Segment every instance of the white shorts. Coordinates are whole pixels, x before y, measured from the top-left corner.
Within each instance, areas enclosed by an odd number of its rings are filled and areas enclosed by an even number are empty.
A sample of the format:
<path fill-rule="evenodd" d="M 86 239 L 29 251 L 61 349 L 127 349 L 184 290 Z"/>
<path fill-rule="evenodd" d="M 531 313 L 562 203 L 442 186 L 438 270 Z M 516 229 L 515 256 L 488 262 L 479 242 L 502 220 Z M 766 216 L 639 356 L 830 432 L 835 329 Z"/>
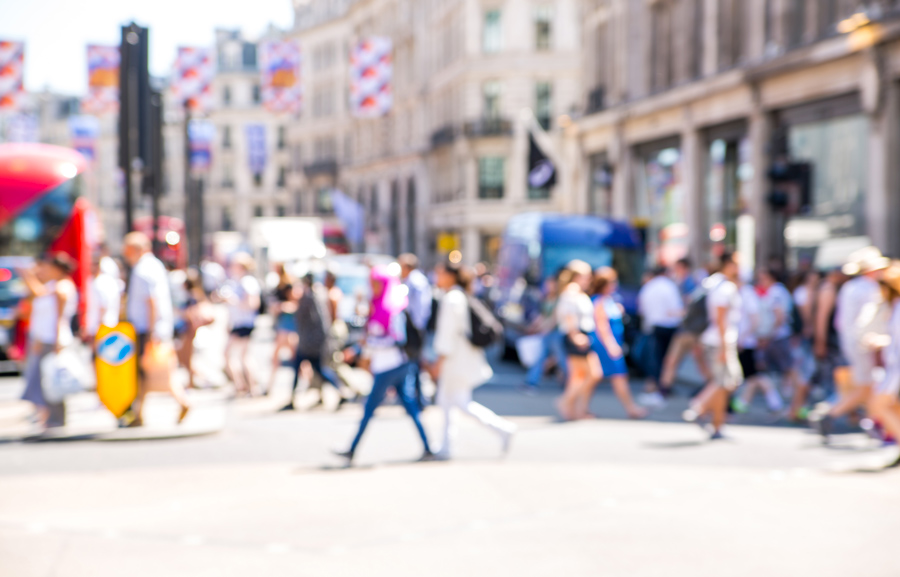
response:
<path fill-rule="evenodd" d="M 841 351 L 849 366 L 854 386 L 860 386 L 871 385 L 873 381 L 873 371 L 875 368 L 875 354 L 870 350 L 863 347 L 856 343 L 850 344 L 841 343 Z"/>
<path fill-rule="evenodd" d="M 900 393 L 900 368 L 896 368 L 885 371 L 883 378 L 876 384 L 875 393 L 879 395 L 890 395 L 897 397 Z"/>
<path fill-rule="evenodd" d="M 720 347 L 713 347 L 706 345 L 705 350 L 707 362 L 712 376 L 712 382 L 717 385 L 722 387 L 729 391 L 733 391 L 737 389 L 743 380 L 743 372 L 741 366 L 736 345 L 726 345 L 726 358 L 724 364 L 720 358 Z"/>

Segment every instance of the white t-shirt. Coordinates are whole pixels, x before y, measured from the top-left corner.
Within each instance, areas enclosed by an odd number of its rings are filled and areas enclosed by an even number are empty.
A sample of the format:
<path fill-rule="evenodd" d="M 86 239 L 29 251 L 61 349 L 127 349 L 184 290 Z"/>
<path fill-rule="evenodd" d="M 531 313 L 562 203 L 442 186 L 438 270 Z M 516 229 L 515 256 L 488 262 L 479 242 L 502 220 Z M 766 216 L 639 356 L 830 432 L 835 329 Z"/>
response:
<path fill-rule="evenodd" d="M 258 312 L 258 307 L 249 308 L 245 302 L 248 297 L 253 296 L 260 296 L 261 292 L 261 288 L 259 283 L 254 276 L 248 274 L 243 276 L 239 281 L 235 281 L 230 284 L 230 287 L 239 302 L 234 305 L 229 305 L 229 312 L 232 328 L 253 328 Z"/>
<path fill-rule="evenodd" d="M 638 310 L 643 319 L 645 329 L 649 330 L 654 327 L 676 328 L 680 323 L 684 314 L 684 303 L 677 285 L 670 278 L 663 276 L 657 276 L 646 283 L 640 290 L 637 298 L 638 302 Z"/>
<path fill-rule="evenodd" d="M 760 302 L 755 290 L 751 285 L 743 285 L 740 287 L 741 307 L 741 317 L 738 329 L 738 346 L 743 349 L 755 349 L 758 345 L 757 325 L 760 306 Z"/>
<path fill-rule="evenodd" d="M 790 337 L 792 333 L 790 324 L 793 304 L 790 293 L 781 283 L 775 283 L 767 290 L 765 294 L 760 296 L 761 319 L 759 335 L 778 340 Z M 776 326 L 776 311 L 781 311 L 782 317 L 781 323 Z"/>
<path fill-rule="evenodd" d="M 593 303 L 588 295 L 582 292 L 577 292 L 566 290 L 560 296 L 556 309 L 557 320 L 562 332 L 568 334 L 574 329 L 586 333 L 590 333 L 596 330 L 596 326 Z"/>
<path fill-rule="evenodd" d="M 861 275 L 846 282 L 841 288 L 837 297 L 835 317 L 835 327 L 842 341 L 853 342 L 858 342 L 873 320 L 874 315 L 869 313 L 880 305 L 883 299 L 879 283 L 871 278 Z M 863 314 L 865 308 L 868 314 Z"/>
<path fill-rule="evenodd" d="M 727 308 L 725 338 L 725 345 L 737 345 L 739 326 L 742 314 L 742 301 L 740 293 L 736 285 L 722 275 L 717 273 L 706 281 L 711 288 L 706 297 L 707 310 L 710 324 L 701 336 L 701 343 L 707 346 L 714 347 L 722 347 L 717 319 L 717 311 L 721 308 Z"/>
<path fill-rule="evenodd" d="M 132 270 L 128 290 L 127 317 L 134 327 L 138 334 L 147 334 L 151 332 L 159 339 L 166 342 L 173 338 L 174 326 L 174 314 L 167 272 L 164 265 L 151 253 L 146 253 L 140 259 Z M 149 311 L 147 305 L 147 301 L 152 299 L 154 304 L 156 317 L 154 326 L 150 327 Z"/>
<path fill-rule="evenodd" d="M 118 324 L 119 320 L 121 300 L 121 294 L 118 280 L 102 272 L 98 276 L 90 280 L 90 298 L 87 304 L 86 317 L 85 322 L 87 330 L 90 335 L 96 335 L 101 324 L 112 329 Z M 101 318 L 100 309 L 104 311 Z"/>

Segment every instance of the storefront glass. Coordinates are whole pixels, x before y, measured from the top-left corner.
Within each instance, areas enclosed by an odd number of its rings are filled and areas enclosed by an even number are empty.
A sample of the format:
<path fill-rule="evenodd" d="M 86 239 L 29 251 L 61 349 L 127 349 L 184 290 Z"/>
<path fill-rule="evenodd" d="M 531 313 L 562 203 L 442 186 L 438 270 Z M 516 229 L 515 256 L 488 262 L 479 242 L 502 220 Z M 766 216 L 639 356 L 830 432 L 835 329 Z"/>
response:
<path fill-rule="evenodd" d="M 657 263 L 671 264 L 688 254 L 688 231 L 686 223 L 684 189 L 682 182 L 682 163 L 680 149 L 676 146 L 648 146 L 638 149 L 636 156 L 639 163 L 636 173 L 633 212 L 638 224 L 646 228 L 647 263 L 652 266 Z"/>
<path fill-rule="evenodd" d="M 868 121 L 864 115 L 857 114 L 814 122 L 794 125 L 789 128 L 788 141 L 791 162 L 810 164 L 811 182 L 807 196 L 798 201 L 797 216 L 822 220 L 827 224 L 830 238 L 865 235 L 865 196 L 868 183 Z"/>
<path fill-rule="evenodd" d="M 748 210 L 749 205 L 750 187 L 753 171 L 750 156 L 751 149 L 747 137 L 726 139 L 718 138 L 711 142 L 708 150 L 705 201 L 705 230 L 710 248 L 709 256 L 713 258 L 721 256 L 725 252 L 734 252 L 737 247 L 737 218 Z"/>

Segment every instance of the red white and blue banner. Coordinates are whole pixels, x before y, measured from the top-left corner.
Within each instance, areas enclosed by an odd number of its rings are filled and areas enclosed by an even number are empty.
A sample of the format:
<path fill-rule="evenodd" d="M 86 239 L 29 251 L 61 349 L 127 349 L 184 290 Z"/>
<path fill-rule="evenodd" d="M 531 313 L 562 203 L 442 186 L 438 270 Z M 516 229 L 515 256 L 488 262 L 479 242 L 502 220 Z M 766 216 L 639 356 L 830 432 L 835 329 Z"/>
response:
<path fill-rule="evenodd" d="M 100 132 L 100 126 L 99 121 L 95 116 L 85 115 L 71 116 L 68 123 L 72 148 L 79 152 L 89 161 L 93 162 L 96 157 L 96 145 Z"/>
<path fill-rule="evenodd" d="M 248 164 L 252 174 L 263 174 L 267 161 L 266 128 L 264 124 L 248 124 L 245 128 L 248 156 Z"/>
<path fill-rule="evenodd" d="M 205 171 L 210 169 L 212 157 L 212 149 L 216 134 L 215 125 L 211 122 L 206 120 L 192 119 L 188 128 L 188 133 L 190 140 L 190 167 L 192 171 Z"/>
<path fill-rule="evenodd" d="M 24 43 L 20 42 L 0 40 L 0 111 L 20 110 L 25 94 L 23 81 L 24 73 Z"/>
<path fill-rule="evenodd" d="M 213 108 L 212 84 L 215 74 L 215 67 L 212 49 L 193 47 L 179 47 L 175 67 L 172 89 L 176 98 L 193 112 L 198 113 L 206 113 Z"/>
<path fill-rule="evenodd" d="M 260 62 L 262 74 L 262 98 L 264 107 L 269 111 L 278 113 L 289 112 L 299 112 L 302 102 L 301 65 L 302 58 L 299 46 L 294 41 L 271 41 L 260 44 Z"/>
<path fill-rule="evenodd" d="M 120 66 L 120 51 L 118 46 L 87 45 L 88 73 L 88 96 L 82 100 L 82 111 L 86 114 L 100 114 L 115 113 L 118 109 Z"/>
<path fill-rule="evenodd" d="M 360 42 L 352 51 L 350 66 L 350 105 L 352 115 L 359 118 L 373 118 L 383 116 L 390 112 L 393 103 L 392 88 L 392 42 L 389 38 L 373 37 Z"/>

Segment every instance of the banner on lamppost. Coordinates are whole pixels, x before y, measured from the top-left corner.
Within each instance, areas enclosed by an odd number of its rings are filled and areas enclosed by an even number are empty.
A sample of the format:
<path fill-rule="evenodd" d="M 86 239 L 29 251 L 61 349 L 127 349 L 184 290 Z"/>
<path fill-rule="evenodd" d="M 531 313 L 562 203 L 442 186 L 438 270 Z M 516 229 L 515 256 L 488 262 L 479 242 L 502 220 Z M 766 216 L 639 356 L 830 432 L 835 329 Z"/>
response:
<path fill-rule="evenodd" d="M 103 114 L 116 112 L 118 108 L 120 70 L 121 56 L 119 46 L 87 45 L 88 73 L 88 95 L 82 101 L 82 112 L 89 114 Z"/>
<path fill-rule="evenodd" d="M 262 98 L 264 107 L 271 112 L 299 112 L 302 102 L 301 65 L 301 54 L 299 46 L 294 41 L 271 41 L 260 44 L 260 59 L 262 74 Z"/>
<path fill-rule="evenodd" d="M 248 163 L 251 173 L 255 175 L 259 175 L 263 173 L 267 162 L 266 132 L 266 126 L 262 124 L 249 124 L 245 126 L 248 155 Z"/>
<path fill-rule="evenodd" d="M 390 112 L 393 103 L 392 88 L 392 39 L 381 37 L 373 37 L 361 41 L 354 48 L 351 55 L 350 70 L 350 101 L 351 113 L 357 118 L 373 118 L 383 116 Z"/>
<path fill-rule="evenodd" d="M 215 68 L 212 50 L 208 48 L 188 47 L 179 47 L 175 67 L 174 79 L 172 85 L 173 92 L 177 99 L 192 112 L 203 113 L 210 111 L 213 107 L 212 83 L 215 75 Z"/>
<path fill-rule="evenodd" d="M 6 120 L 5 137 L 7 142 L 24 143 L 39 142 L 40 138 L 40 132 L 39 123 L 37 115 L 30 113 L 18 113 L 11 116 Z"/>
<path fill-rule="evenodd" d="M 100 128 L 99 121 L 96 117 L 88 115 L 78 115 L 69 118 L 69 130 L 72 147 L 79 152 L 89 161 L 93 162 L 96 157 L 96 143 L 99 136 Z"/>
<path fill-rule="evenodd" d="M 24 69 L 24 42 L 0 40 L 0 110 L 17 110 L 21 107 L 25 92 L 23 83 Z"/>
<path fill-rule="evenodd" d="M 210 169 L 212 157 L 212 146 L 215 139 L 215 126 L 211 121 L 195 119 L 190 122 L 188 129 L 190 141 L 190 167 L 192 171 L 205 171 Z"/>

